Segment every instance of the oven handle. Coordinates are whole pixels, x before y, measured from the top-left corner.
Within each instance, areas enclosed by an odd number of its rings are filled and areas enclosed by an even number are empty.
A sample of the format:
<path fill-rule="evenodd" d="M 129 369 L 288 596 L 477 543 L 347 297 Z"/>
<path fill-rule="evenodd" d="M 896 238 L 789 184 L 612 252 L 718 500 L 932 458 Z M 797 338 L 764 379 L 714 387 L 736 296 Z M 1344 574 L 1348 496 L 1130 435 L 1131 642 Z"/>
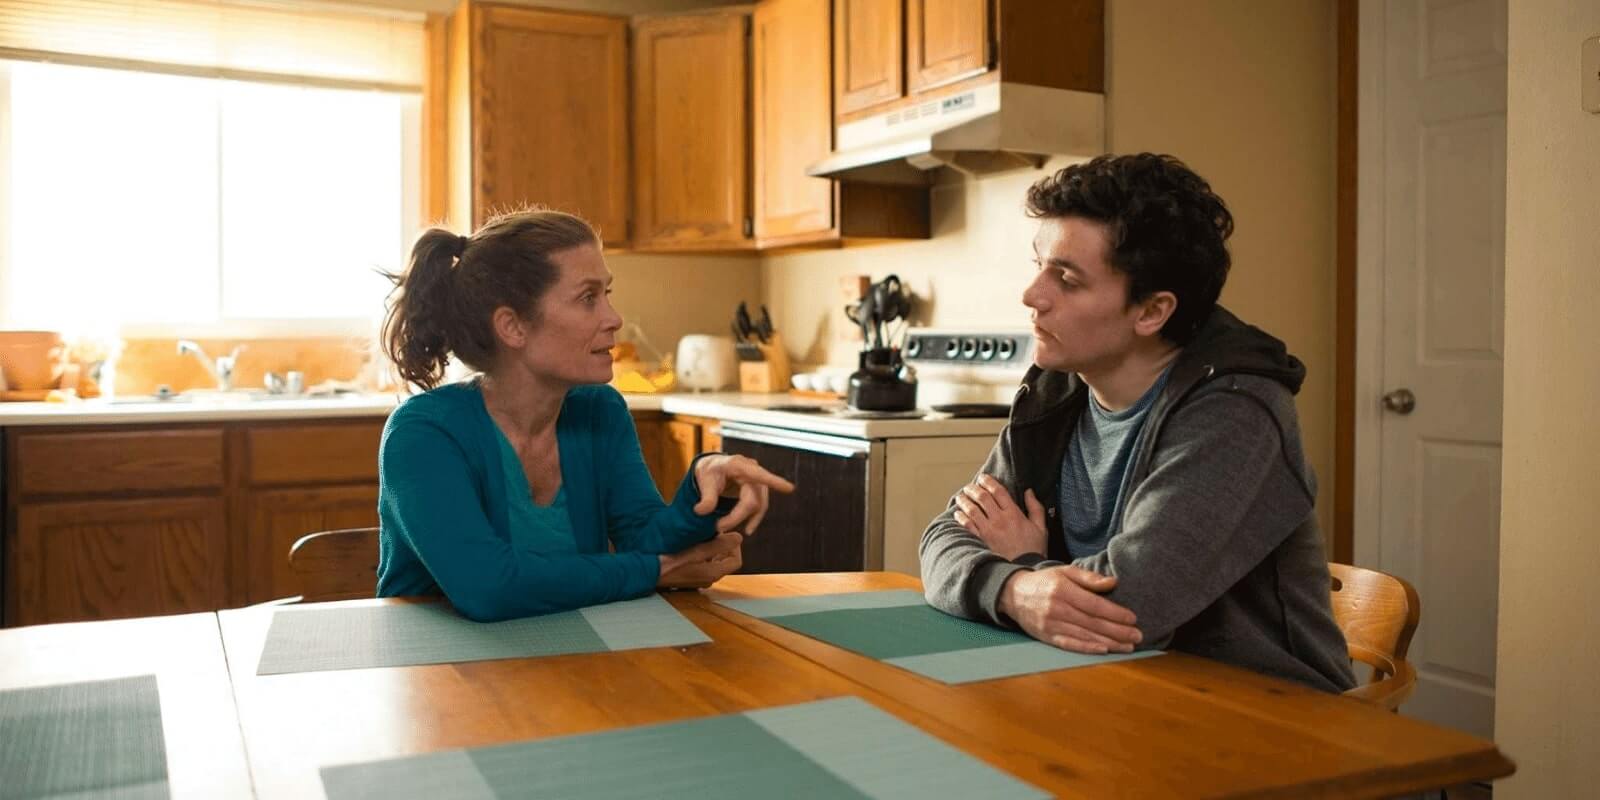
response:
<path fill-rule="evenodd" d="M 800 432 L 783 429 L 724 421 L 721 426 L 722 439 L 739 440 L 818 453 L 852 459 L 866 458 L 870 452 L 872 441 L 862 439 L 853 439 Z"/>

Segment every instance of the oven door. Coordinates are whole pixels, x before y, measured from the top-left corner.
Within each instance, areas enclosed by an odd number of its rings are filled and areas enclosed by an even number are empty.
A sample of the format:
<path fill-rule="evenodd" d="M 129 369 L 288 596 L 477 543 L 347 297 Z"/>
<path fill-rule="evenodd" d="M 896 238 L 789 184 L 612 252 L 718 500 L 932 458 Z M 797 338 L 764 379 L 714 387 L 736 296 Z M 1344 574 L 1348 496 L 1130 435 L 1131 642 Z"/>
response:
<path fill-rule="evenodd" d="M 721 428 L 723 452 L 751 457 L 765 468 L 792 481 L 797 487 L 791 495 L 770 494 L 769 508 L 756 534 L 744 541 L 742 573 L 769 573 L 880 570 L 882 563 L 883 478 L 884 442 L 826 435 L 738 422 L 723 422 Z"/>

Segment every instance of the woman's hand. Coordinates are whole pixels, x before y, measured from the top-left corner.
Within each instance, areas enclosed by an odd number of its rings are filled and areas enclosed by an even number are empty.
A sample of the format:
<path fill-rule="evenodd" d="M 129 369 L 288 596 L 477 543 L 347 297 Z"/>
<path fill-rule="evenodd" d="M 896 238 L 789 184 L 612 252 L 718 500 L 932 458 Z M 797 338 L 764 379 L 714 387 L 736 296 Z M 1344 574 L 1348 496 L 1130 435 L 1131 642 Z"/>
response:
<path fill-rule="evenodd" d="M 705 588 L 724 576 L 739 569 L 742 564 L 742 535 L 736 532 L 727 532 L 677 553 L 659 555 L 661 566 L 657 586 L 661 588 Z"/>
<path fill-rule="evenodd" d="M 764 516 L 768 507 L 769 491 L 774 490 L 787 495 L 795 489 L 792 483 L 764 469 L 753 459 L 737 455 L 712 455 L 700 459 L 695 463 L 694 476 L 700 495 L 700 500 L 692 509 L 702 517 L 713 512 L 720 496 L 726 492 L 737 492 L 738 503 L 717 522 L 716 530 L 720 533 L 739 530 L 746 535 L 753 534 Z"/>
<path fill-rule="evenodd" d="M 993 477 L 983 474 L 954 498 L 958 508 L 953 514 L 958 523 L 981 538 L 991 550 L 1009 560 L 1026 553 L 1045 553 L 1047 544 L 1047 531 L 1044 508 L 1029 488 L 1025 492 L 1026 514 L 1014 502 L 1009 490 Z"/>

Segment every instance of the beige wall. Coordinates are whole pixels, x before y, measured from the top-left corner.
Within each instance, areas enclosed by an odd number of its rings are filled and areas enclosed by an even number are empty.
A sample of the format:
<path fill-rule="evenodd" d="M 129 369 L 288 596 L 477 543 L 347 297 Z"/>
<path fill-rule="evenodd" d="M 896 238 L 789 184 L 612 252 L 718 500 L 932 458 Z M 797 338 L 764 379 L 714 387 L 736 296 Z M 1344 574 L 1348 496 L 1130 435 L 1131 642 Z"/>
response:
<path fill-rule="evenodd" d="M 654 347 L 663 354 L 675 351 L 678 339 L 689 333 L 705 333 L 731 336 L 730 327 L 737 304 L 742 301 L 749 303 L 752 313 L 761 301 L 760 276 L 757 259 L 752 256 L 712 256 L 617 254 L 606 257 L 615 278 L 613 302 L 626 321 L 638 323 Z"/>
<path fill-rule="evenodd" d="M 1310 374 L 1298 401 L 1307 452 L 1320 479 L 1319 510 L 1324 530 L 1331 530 L 1334 416 L 1334 21 L 1332 0 L 1236 0 L 1179 4 L 1163 0 L 1108 0 L 1108 149 L 1115 152 L 1160 151 L 1176 154 L 1209 179 L 1235 213 L 1234 267 L 1222 301 L 1248 320 L 1281 337 L 1307 365 Z M 853 350 L 832 338 L 832 330 L 845 323 L 836 300 L 839 275 L 898 273 L 925 301 L 919 325 L 1027 324 L 1019 296 L 1032 271 L 1030 244 L 1034 226 L 1020 213 L 1024 189 L 1042 173 L 1023 171 L 934 189 L 934 240 L 804 253 L 766 259 L 762 267 L 766 303 L 802 360 L 853 364 Z M 1057 159 L 1045 168 L 1056 169 L 1068 162 Z"/>
<path fill-rule="evenodd" d="M 1580 110 L 1579 48 L 1583 38 L 1600 35 L 1600 4 L 1590 0 L 1514 0 L 1508 10 L 1507 193 L 1506 270 L 1505 391 L 1496 720 L 1496 742 L 1518 765 L 1518 775 L 1496 786 L 1497 798 L 1591 797 L 1600 783 L 1600 681 L 1600 629 L 1592 615 L 1600 603 L 1600 539 L 1595 533 L 1600 501 L 1592 482 L 1600 470 L 1600 373 L 1596 369 L 1594 314 L 1600 303 L 1600 285 L 1594 281 L 1600 250 L 1600 117 Z"/>

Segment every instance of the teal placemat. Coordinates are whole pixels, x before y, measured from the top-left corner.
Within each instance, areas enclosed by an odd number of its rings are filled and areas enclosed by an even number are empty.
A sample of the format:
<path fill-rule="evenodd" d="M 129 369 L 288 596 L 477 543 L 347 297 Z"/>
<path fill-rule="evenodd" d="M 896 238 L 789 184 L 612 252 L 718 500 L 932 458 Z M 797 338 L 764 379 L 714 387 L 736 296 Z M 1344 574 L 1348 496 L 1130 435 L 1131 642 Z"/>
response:
<path fill-rule="evenodd" d="M 0 691 L 0 798 L 37 798 L 69 796 L 75 798 L 165 798 L 169 796 L 164 741 L 156 676 L 143 676 Z"/>
<path fill-rule="evenodd" d="M 323 768 L 321 774 L 329 800 L 455 798 L 462 800 L 505 800 L 512 798 L 687 798 L 706 800 L 761 797 L 873 798 L 1040 798 L 1048 795 L 963 753 L 857 698 L 849 697 L 730 715 L 469 750 L 450 751 L 403 759 Z"/>
<path fill-rule="evenodd" d="M 443 602 L 335 608 L 281 609 L 274 613 L 258 667 L 257 675 L 326 670 L 431 664 L 597 652 L 704 643 L 711 640 L 657 594 L 643 598 L 548 615 L 494 623 L 476 623 L 462 617 Z"/>
<path fill-rule="evenodd" d="M 717 600 L 720 604 L 802 634 L 946 683 L 961 683 L 1091 665 L 1158 655 L 1155 651 L 1126 654 L 1090 655 L 1069 652 L 1038 642 L 1021 633 L 947 615 L 929 606 L 917 591 L 893 590 L 764 599 Z"/>

